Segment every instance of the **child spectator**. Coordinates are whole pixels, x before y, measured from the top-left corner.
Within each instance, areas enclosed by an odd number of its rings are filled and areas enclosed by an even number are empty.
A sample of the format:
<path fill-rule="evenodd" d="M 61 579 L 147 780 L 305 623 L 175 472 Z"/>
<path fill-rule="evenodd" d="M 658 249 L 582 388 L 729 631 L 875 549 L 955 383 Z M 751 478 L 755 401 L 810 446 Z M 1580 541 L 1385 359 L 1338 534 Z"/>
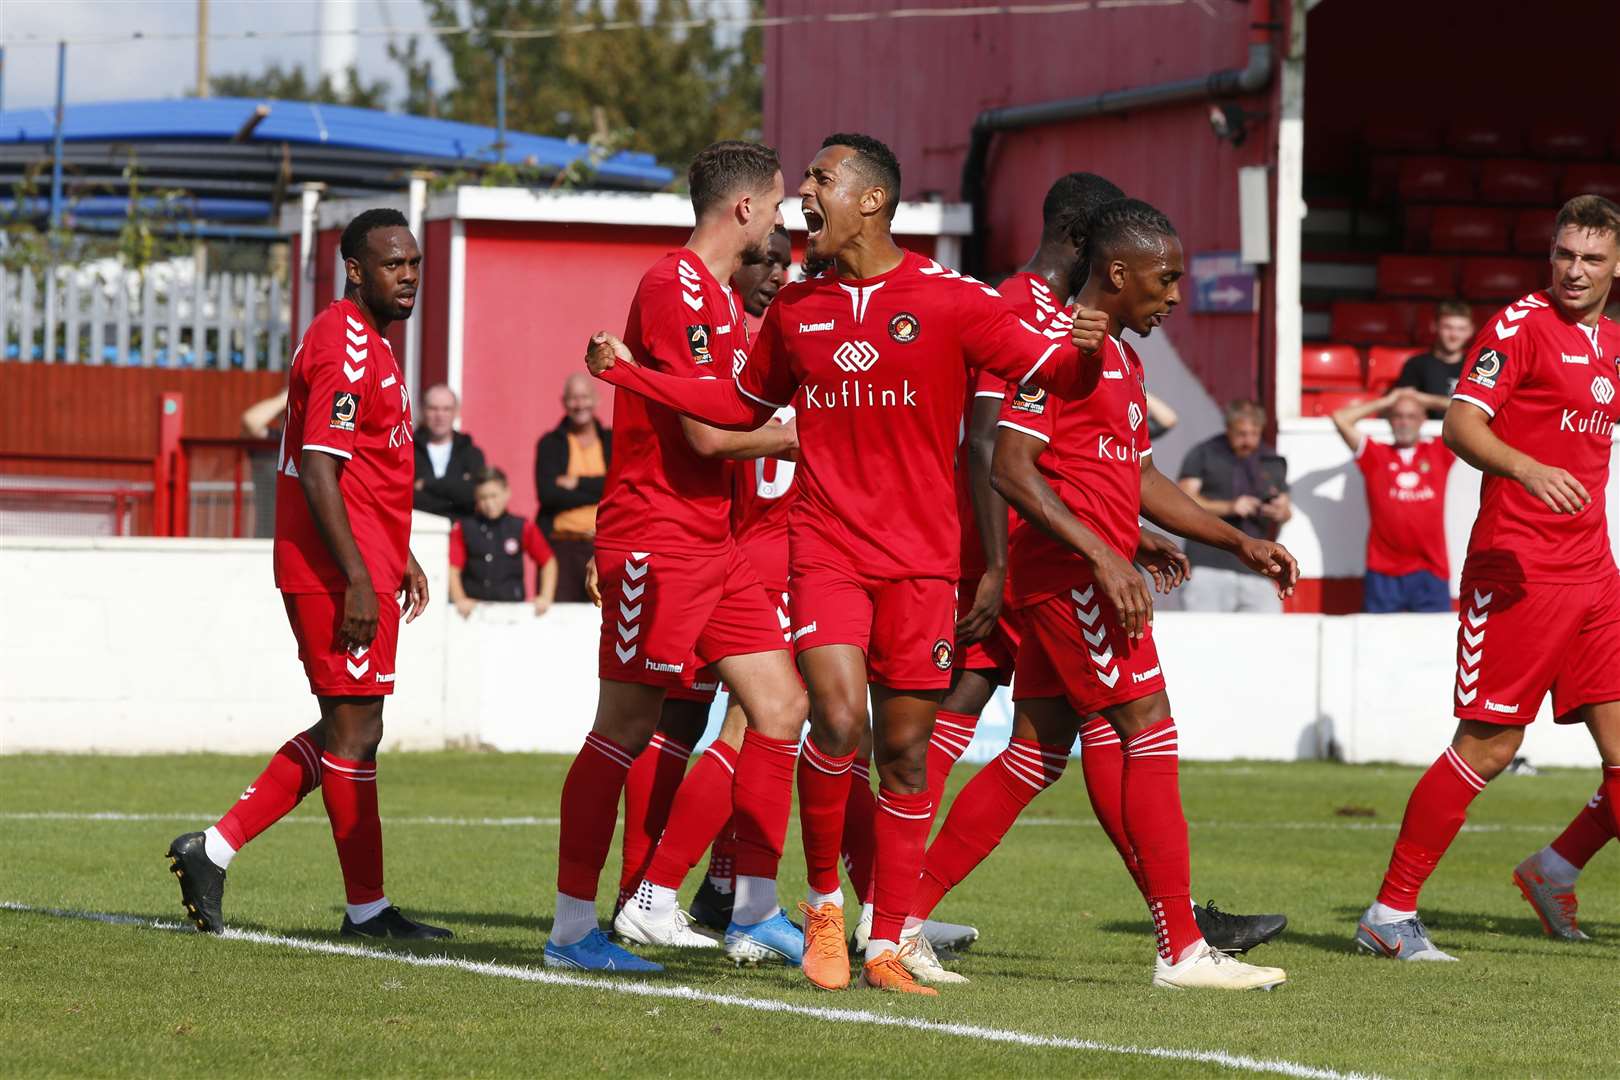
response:
<path fill-rule="evenodd" d="M 475 490 L 476 513 L 453 523 L 450 535 L 449 595 L 453 605 L 465 619 L 479 602 L 522 602 L 525 598 L 524 552 L 539 566 L 538 583 L 533 602 L 536 615 L 543 615 L 555 599 L 558 577 L 558 562 L 536 524 L 506 512 L 510 495 L 506 474 L 493 466 L 480 472 Z"/>

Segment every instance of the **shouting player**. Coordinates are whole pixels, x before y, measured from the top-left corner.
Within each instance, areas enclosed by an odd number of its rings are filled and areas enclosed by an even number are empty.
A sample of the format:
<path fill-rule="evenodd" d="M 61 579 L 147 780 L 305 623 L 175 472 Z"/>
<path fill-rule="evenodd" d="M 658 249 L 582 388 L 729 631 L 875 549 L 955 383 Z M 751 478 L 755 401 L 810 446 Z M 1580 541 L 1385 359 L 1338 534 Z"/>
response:
<path fill-rule="evenodd" d="M 1376 955 L 1405 960 L 1454 960 L 1434 945 L 1417 913 L 1419 890 L 1462 828 L 1470 802 L 1512 761 L 1549 691 L 1556 722 L 1586 724 L 1604 763 L 1601 800 L 1611 815 L 1620 796 L 1620 578 L 1610 546 L 1604 507 L 1614 424 L 1620 413 L 1620 330 L 1602 314 L 1620 264 L 1620 206 L 1589 194 L 1569 200 L 1557 214 L 1551 248 L 1551 285 L 1504 308 L 1475 338 L 1444 421 L 1443 440 L 1456 455 L 1482 471 L 1480 506 L 1463 568 L 1454 709 L 1458 724 L 1451 744 L 1422 777 L 1411 794 L 1381 890 L 1356 927 L 1355 941 Z M 1540 875 L 1525 892 L 1545 921 L 1563 921 L 1556 893 L 1569 891 L 1568 928 L 1575 931 L 1573 893 L 1538 868 L 1519 867 Z"/>
<path fill-rule="evenodd" d="M 831 989 L 848 985 L 850 974 L 837 866 L 852 765 L 867 719 L 868 692 L 876 705 L 872 736 L 880 781 L 876 825 L 875 914 L 861 979 L 881 989 L 930 994 L 901 964 L 899 936 L 917 881 L 932 811 L 925 765 L 934 715 L 953 668 L 959 542 L 953 493 L 953 460 L 968 369 L 988 368 L 1007 379 L 1078 386 L 1085 367 L 1066 333 L 1047 334 L 1022 322 L 992 289 L 894 244 L 890 226 L 900 185 L 899 164 L 886 146 L 867 135 L 839 134 L 827 138 L 799 188 L 810 255 L 833 256 L 838 273 L 785 287 L 770 308 L 748 362 L 733 385 L 672 378 L 633 363 L 623 344 L 599 333 L 587 356 L 593 372 L 713 424 L 750 429 L 800 394 L 798 496 L 790 518 L 791 609 L 795 651 L 811 695 L 811 733 L 803 744 L 798 775 L 801 822 L 809 873 L 803 968 L 813 984 Z M 1086 349 L 1102 346 L 1103 318 L 1082 312 L 1071 335 Z"/>
<path fill-rule="evenodd" d="M 403 603 L 409 623 L 428 606 L 428 582 L 409 549 L 414 465 L 409 395 L 385 332 L 393 322 L 409 318 L 417 295 L 421 256 L 405 217 L 394 209 L 372 209 L 347 224 L 340 243 L 347 279 L 344 297 L 328 306 L 308 327 L 291 365 L 286 419 L 278 460 L 274 570 L 309 683 L 319 703 L 320 721 L 287 742 L 225 815 L 204 832 L 176 837 L 168 852 L 186 910 L 199 931 L 223 931 L 222 900 L 227 867 L 241 847 L 291 811 L 307 794 L 320 786 L 336 845 L 347 899 L 342 935 L 409 939 L 448 938 L 451 931 L 411 921 L 392 905 L 384 893 L 382 839 L 376 790 L 376 752 L 383 733 L 383 698 L 394 689 L 396 645 Z"/>
<path fill-rule="evenodd" d="M 595 557 L 604 609 L 599 659 L 601 690 L 595 722 L 563 785 L 556 917 L 544 952 L 547 965 L 591 970 L 648 971 L 660 968 L 611 943 L 597 924 L 594 901 L 628 768 L 653 735 L 667 691 L 690 686 L 706 663 L 735 690 L 751 723 L 735 768 L 737 897 L 727 949 L 758 948 L 796 962 L 801 938 L 777 906 L 774 881 L 790 809 L 793 766 L 807 701 L 788 657 L 777 615 L 730 532 L 731 468 L 727 459 L 769 456 L 789 449 L 793 433 L 780 423 L 744 433 L 716 430 L 627 393 L 615 400 L 615 452 L 598 518 Z M 725 285 L 747 258 L 762 259 L 780 218 L 783 184 L 775 152 L 758 144 L 727 140 L 697 154 L 688 178 L 697 223 L 686 247 L 666 255 L 641 279 L 624 334 L 639 364 L 686 383 L 730 379 L 748 344 L 742 313 Z M 710 947 L 713 940 L 690 929 L 677 901 L 678 878 L 662 879 L 656 860 L 619 915 L 635 920 L 637 939 L 662 945 Z"/>

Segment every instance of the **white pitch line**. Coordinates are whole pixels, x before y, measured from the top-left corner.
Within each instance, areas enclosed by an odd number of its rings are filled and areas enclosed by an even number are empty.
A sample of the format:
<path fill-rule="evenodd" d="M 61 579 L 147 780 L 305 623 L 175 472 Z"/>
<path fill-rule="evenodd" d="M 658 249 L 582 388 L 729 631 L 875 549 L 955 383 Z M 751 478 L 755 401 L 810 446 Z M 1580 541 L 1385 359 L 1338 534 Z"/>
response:
<path fill-rule="evenodd" d="M 0 812 L 0 820 L 15 821 L 140 822 L 204 823 L 215 819 L 215 814 L 204 811 L 192 813 L 130 813 L 114 811 L 39 811 L 35 812 Z M 1399 829 L 1397 821 L 1288 821 L 1282 822 L 1194 821 L 1188 823 L 1195 830 L 1271 831 L 1357 831 L 1390 832 Z M 383 824 L 392 826 L 485 827 L 533 827 L 554 828 L 560 825 L 560 818 L 528 816 L 491 817 L 413 816 L 409 817 L 383 817 Z M 1464 824 L 1462 831 L 1468 833 L 1498 833 L 1557 834 L 1568 822 L 1543 824 L 1517 823 L 1489 824 Z M 1026 827 L 1098 828 L 1095 818 L 1019 818 L 1014 825 Z M 283 818 L 283 823 L 328 825 L 325 816 L 297 815 Z"/>
<path fill-rule="evenodd" d="M 716 993 L 680 984 L 562 974 L 538 968 L 470 961 L 449 956 L 431 956 L 374 949 L 245 930 L 227 929 L 221 938 L 321 954 L 396 963 L 421 968 L 443 968 L 498 978 L 640 997 L 696 1001 L 766 1013 L 786 1014 L 830 1022 L 908 1029 L 926 1033 L 1035 1048 L 1062 1049 L 1207 1064 L 1245 1072 L 1286 1076 L 1314 1080 L 1383 1080 L 1375 1074 L 1337 1071 L 1280 1059 L 1257 1058 L 1218 1050 L 1194 1050 L 1106 1043 L 1088 1039 L 1047 1035 L 969 1024 L 918 1019 L 856 1009 L 807 1006 L 787 1001 Z M 192 931 L 188 925 L 127 915 L 48 908 L 10 901 L 0 901 L 0 910 L 167 931 Z"/>

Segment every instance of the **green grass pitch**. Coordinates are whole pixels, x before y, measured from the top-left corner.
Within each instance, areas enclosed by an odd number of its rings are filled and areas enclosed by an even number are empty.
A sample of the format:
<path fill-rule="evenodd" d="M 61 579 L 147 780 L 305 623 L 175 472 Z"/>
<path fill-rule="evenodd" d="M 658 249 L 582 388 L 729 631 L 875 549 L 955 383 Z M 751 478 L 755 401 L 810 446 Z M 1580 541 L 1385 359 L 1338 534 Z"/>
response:
<path fill-rule="evenodd" d="M 318 797 L 254 843 L 231 868 L 226 918 L 249 935 L 230 938 L 0 909 L 0 1076 L 862 1076 L 1212 1076 L 1256 1072 L 1302 1076 L 1588 1077 L 1619 1074 L 1610 1037 L 1620 927 L 1620 858 L 1602 852 L 1581 881 L 1591 944 L 1549 941 L 1509 880 L 1513 865 L 1556 833 L 1595 788 L 1595 773 L 1567 771 L 1498 779 L 1476 803 L 1471 823 L 1425 891 L 1425 915 L 1439 945 L 1464 959 L 1459 965 L 1392 964 L 1352 953 L 1353 922 L 1377 885 L 1415 769 L 1311 764 L 1183 764 L 1183 788 L 1192 830 L 1194 892 L 1234 911 L 1285 910 L 1291 929 L 1254 958 L 1287 968 L 1291 982 L 1272 994 L 1177 993 L 1151 990 L 1151 935 L 1145 911 L 1087 806 L 1077 767 L 1039 800 L 991 859 L 941 906 L 939 917 L 978 924 L 983 938 L 956 966 L 973 981 L 931 1000 L 813 991 L 789 968 L 735 971 L 717 954 L 656 955 L 669 971 L 647 983 L 536 980 L 552 897 L 558 792 L 568 762 L 559 756 L 448 754 L 385 755 L 380 772 L 390 896 L 410 913 L 453 927 L 457 939 L 437 949 L 367 946 L 357 955 L 331 951 L 342 912 L 340 879 Z M 263 764 L 256 758 L 0 756 L 0 903 L 178 922 L 178 893 L 162 853 L 173 835 L 208 824 Z M 789 836 L 782 895 L 792 903 L 803 889 L 796 828 Z M 91 812 L 114 812 L 137 820 L 88 819 Z M 449 956 L 460 965 L 398 962 Z M 489 824 L 499 818 L 542 818 L 538 823 Z"/>

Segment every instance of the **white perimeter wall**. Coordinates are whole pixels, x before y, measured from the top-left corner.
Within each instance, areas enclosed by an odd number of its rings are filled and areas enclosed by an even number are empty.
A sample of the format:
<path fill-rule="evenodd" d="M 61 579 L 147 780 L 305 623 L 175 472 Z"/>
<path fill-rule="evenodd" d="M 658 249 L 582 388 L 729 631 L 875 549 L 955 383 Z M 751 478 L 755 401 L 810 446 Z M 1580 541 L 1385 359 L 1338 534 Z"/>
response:
<path fill-rule="evenodd" d="M 278 595 L 273 588 L 268 541 L 7 539 L 0 541 L 0 751 L 267 752 L 317 717 Z M 1346 760 L 1429 763 L 1449 738 L 1456 621 L 1448 616 L 1349 617 L 1216 615 L 1164 612 L 1154 625 L 1188 757 L 1290 759 L 1322 756 L 1330 742 Z M 427 614 L 402 630 L 396 692 L 387 704 L 387 747 L 409 749 L 482 745 L 499 750 L 575 751 L 594 714 L 597 612 L 587 606 L 561 605 L 540 619 L 525 605 L 482 608 L 466 622 L 444 603 L 447 543 L 443 520 L 418 515 L 412 547 L 428 572 L 436 601 Z M 1556 728 L 1544 714 L 1526 740 L 1526 754 L 1537 764 L 1591 765 L 1598 761 L 1584 730 Z M 971 755 L 981 760 L 1004 746 L 1010 713 L 1004 695 L 987 712 Z"/>

